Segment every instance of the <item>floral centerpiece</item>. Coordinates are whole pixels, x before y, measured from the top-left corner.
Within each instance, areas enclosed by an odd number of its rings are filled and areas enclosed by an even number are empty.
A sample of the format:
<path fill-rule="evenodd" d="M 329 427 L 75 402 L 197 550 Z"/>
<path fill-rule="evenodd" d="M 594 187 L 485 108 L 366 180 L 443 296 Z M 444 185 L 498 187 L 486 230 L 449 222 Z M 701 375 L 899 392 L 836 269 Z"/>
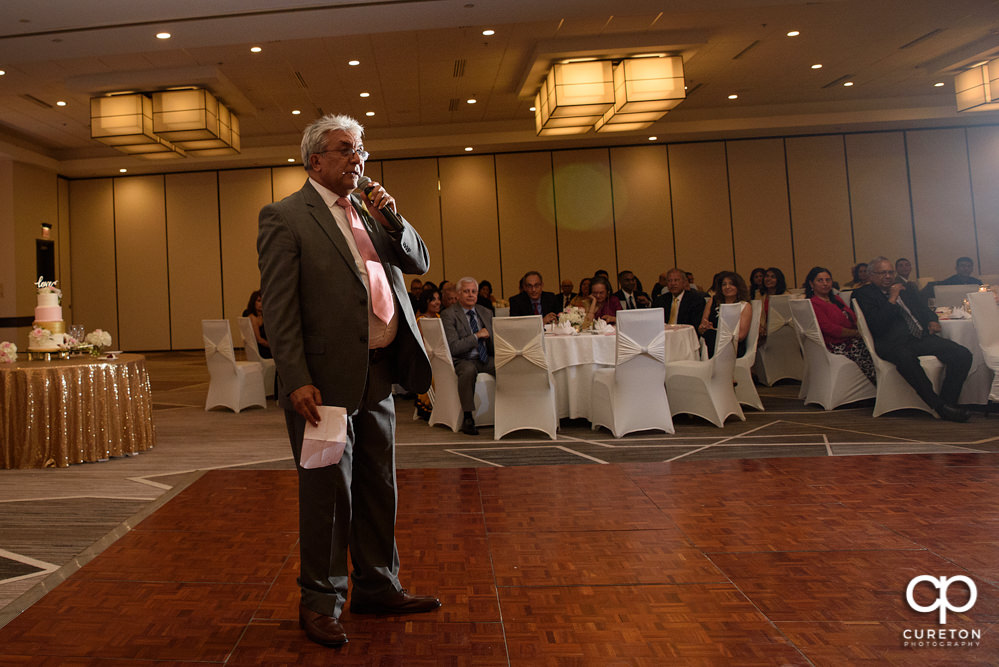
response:
<path fill-rule="evenodd" d="M 92 346 L 91 353 L 94 356 L 98 356 L 105 347 L 110 347 L 112 340 L 110 333 L 100 329 L 96 329 L 85 336 L 85 342 Z"/>
<path fill-rule="evenodd" d="M 0 363 L 14 363 L 17 359 L 17 348 L 15 344 L 10 342 L 5 341 L 0 343 Z"/>
<path fill-rule="evenodd" d="M 580 307 L 574 306 L 567 306 L 563 312 L 558 314 L 558 321 L 559 325 L 563 325 L 568 324 L 578 332 L 582 329 L 586 319 L 586 310 Z"/>

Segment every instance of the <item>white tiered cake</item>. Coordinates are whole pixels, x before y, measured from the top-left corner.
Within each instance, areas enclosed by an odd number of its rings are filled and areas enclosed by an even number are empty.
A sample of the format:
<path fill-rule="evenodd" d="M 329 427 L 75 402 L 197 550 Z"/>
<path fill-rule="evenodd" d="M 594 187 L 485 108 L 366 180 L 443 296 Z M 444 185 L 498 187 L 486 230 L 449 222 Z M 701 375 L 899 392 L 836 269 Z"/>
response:
<path fill-rule="evenodd" d="M 58 351 L 65 341 L 65 324 L 60 303 L 61 291 L 55 287 L 56 282 L 46 283 L 39 281 L 35 314 L 34 328 L 47 330 L 50 335 L 42 337 L 30 336 L 29 341 L 28 351 L 43 352 L 49 352 Z"/>

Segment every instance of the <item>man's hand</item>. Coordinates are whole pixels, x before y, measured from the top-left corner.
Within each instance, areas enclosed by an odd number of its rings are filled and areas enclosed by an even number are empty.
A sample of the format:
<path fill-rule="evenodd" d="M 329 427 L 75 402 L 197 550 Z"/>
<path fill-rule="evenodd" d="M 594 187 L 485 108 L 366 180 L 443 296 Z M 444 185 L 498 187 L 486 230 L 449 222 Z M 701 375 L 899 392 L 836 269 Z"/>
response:
<path fill-rule="evenodd" d="M 379 209 L 386 207 L 397 213 L 394 197 L 390 196 L 380 183 L 372 181 L 367 188 L 371 191 L 365 194 L 372 205 L 367 208 L 372 215 L 382 226 L 391 231 L 395 228 L 390 223 L 384 216 Z"/>
<path fill-rule="evenodd" d="M 889 288 L 888 293 L 889 301 L 894 304 L 898 300 L 900 292 L 905 289 L 905 285 L 900 283 L 893 283 Z"/>
<path fill-rule="evenodd" d="M 650 300 L 647 296 L 643 295 L 638 295 L 636 298 L 636 303 L 641 307 L 646 307 L 650 306 Z"/>
<path fill-rule="evenodd" d="M 549 324 L 555 321 L 558 316 L 554 313 L 547 313 L 543 318 L 543 324 Z"/>
<path fill-rule="evenodd" d="M 928 332 L 932 334 L 938 334 L 942 332 L 942 327 L 938 321 L 930 321 L 927 326 Z"/>
<path fill-rule="evenodd" d="M 292 392 L 289 397 L 296 412 L 303 417 L 315 427 L 321 420 L 318 409 L 318 406 L 322 404 L 320 392 L 314 385 L 305 385 Z"/>
<path fill-rule="evenodd" d="M 476 331 L 475 336 L 480 339 L 484 339 L 489 338 L 489 331 L 484 327 L 482 327 Z"/>

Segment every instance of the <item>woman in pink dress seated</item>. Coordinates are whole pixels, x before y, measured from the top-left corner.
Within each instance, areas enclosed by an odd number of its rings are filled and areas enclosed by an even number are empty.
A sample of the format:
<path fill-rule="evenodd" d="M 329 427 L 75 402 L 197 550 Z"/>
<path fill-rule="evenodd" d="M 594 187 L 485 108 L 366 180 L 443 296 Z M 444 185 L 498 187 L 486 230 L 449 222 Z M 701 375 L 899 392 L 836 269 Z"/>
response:
<path fill-rule="evenodd" d="M 870 354 L 857 327 L 857 319 L 855 314 L 838 295 L 832 293 L 833 282 L 830 271 L 823 267 L 816 266 L 809 271 L 804 282 L 805 296 L 811 300 L 816 318 L 827 347 L 832 353 L 843 355 L 855 362 L 870 381 L 876 384 L 875 368 Z"/>
<path fill-rule="evenodd" d="M 589 303 L 587 307 L 586 321 L 601 319 L 609 323 L 616 323 L 616 313 L 622 308 L 619 299 L 612 294 L 611 286 L 608 280 L 602 276 L 596 276 L 591 279 Z"/>

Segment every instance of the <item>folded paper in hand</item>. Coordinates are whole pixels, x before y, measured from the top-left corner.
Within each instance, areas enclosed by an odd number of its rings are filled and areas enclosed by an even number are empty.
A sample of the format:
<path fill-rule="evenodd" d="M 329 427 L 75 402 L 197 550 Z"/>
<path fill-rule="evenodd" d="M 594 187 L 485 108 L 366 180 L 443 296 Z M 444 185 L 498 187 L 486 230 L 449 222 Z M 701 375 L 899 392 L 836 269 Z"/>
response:
<path fill-rule="evenodd" d="M 321 420 L 316 427 L 310 423 L 306 423 L 301 455 L 300 459 L 302 468 L 309 469 L 324 467 L 337 464 L 341 459 L 345 446 L 347 434 L 346 410 L 342 407 L 330 406 L 317 406 Z"/>

